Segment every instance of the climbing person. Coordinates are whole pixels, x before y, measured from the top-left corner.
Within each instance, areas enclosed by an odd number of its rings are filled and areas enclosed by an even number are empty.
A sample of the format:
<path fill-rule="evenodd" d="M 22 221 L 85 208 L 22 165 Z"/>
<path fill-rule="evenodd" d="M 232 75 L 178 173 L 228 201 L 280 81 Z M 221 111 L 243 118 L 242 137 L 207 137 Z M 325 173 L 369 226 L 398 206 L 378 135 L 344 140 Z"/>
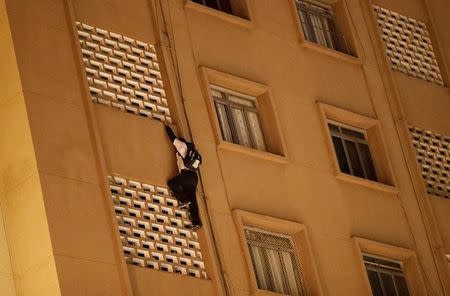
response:
<path fill-rule="evenodd" d="M 166 124 L 165 128 L 168 136 L 176 151 L 177 165 L 179 170 L 179 174 L 169 180 L 167 184 L 180 204 L 180 208 L 187 208 L 190 214 L 192 223 L 188 228 L 191 228 L 195 230 L 199 229 L 202 225 L 199 215 L 199 211 L 196 196 L 196 189 L 198 181 L 197 171 L 202 161 L 201 156 L 195 148 L 195 145 L 191 142 L 186 141 L 184 138 L 177 138 L 170 126 Z"/>

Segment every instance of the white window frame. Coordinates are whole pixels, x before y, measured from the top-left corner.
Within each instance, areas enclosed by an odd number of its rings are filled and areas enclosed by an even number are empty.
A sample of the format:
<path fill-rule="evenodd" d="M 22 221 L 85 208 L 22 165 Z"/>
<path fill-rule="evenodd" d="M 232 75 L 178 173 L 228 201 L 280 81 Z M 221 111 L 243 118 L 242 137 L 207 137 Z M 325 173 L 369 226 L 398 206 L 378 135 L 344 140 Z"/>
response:
<path fill-rule="evenodd" d="M 262 151 L 267 151 L 265 137 L 259 112 L 257 99 L 254 97 L 228 89 L 212 84 L 209 85 L 212 99 L 214 104 L 216 115 L 218 119 L 222 138 L 225 141 L 255 149 Z M 245 128 L 244 126 L 245 131 L 248 136 L 249 143 L 245 143 L 240 136 L 235 118 L 232 113 L 231 108 L 241 109 L 243 116 Z M 248 112 L 253 112 L 256 116 L 257 127 L 259 131 L 252 129 L 252 126 L 248 117 Z M 240 104 L 229 99 L 230 96 L 234 96 L 242 100 L 250 101 L 254 106 L 245 106 L 244 104 Z M 218 104 L 224 105 L 224 111 L 226 114 L 224 120 L 222 117 L 218 108 Z M 220 98 L 216 97 L 213 93 L 215 91 L 219 92 L 224 97 Z M 227 127 L 223 125 L 227 123 Z M 225 130 L 229 130 L 228 134 Z M 258 139 L 258 133 L 260 134 Z"/>
<path fill-rule="evenodd" d="M 292 236 L 277 232 L 268 231 L 254 226 L 244 225 L 244 230 L 247 246 L 252 262 L 253 271 L 255 275 L 258 287 L 260 289 L 282 294 L 295 296 L 296 295 L 303 296 L 307 295 L 306 289 L 303 277 L 303 273 L 300 260 L 296 251 L 295 243 L 292 238 Z M 278 245 L 249 239 L 247 236 L 247 231 L 256 232 L 263 235 L 267 235 L 287 239 L 290 245 L 289 247 L 283 247 Z M 261 254 L 263 257 L 260 263 L 256 261 L 254 252 L 251 247 L 260 247 L 265 250 Z M 289 266 L 285 266 L 288 262 L 294 273 L 294 277 L 289 279 Z M 282 252 L 289 255 L 289 261 L 282 257 Z M 267 267 L 266 274 L 262 274 L 264 271 L 263 263 Z M 272 250 L 272 258 L 269 258 L 268 250 Z M 274 266 L 276 260 L 279 266 Z"/>
<path fill-rule="evenodd" d="M 397 296 L 400 296 L 398 289 L 397 283 L 394 278 L 395 276 L 403 278 L 404 284 L 409 296 L 410 294 L 409 289 L 407 284 L 405 272 L 404 265 L 402 261 L 392 259 L 367 253 L 363 253 L 363 260 L 366 270 L 368 279 L 372 290 L 373 288 L 368 274 L 369 270 L 374 272 L 377 274 L 380 285 L 382 295 L 386 295 L 387 296 L 387 292 L 385 290 L 385 282 L 380 274 L 387 275 L 391 277 Z M 365 257 L 369 257 L 380 261 L 384 261 L 386 263 L 393 263 L 398 265 L 398 267 L 394 267 L 390 265 L 379 263 L 375 263 L 368 261 L 366 261 Z"/>
<path fill-rule="evenodd" d="M 356 147 L 358 155 L 359 163 L 363 171 L 363 176 L 357 176 L 354 171 L 350 158 L 347 146 L 346 146 L 345 142 L 342 143 L 345 155 L 345 160 L 347 164 L 349 170 L 349 174 L 353 176 L 377 182 L 378 181 L 376 165 L 375 164 L 373 154 L 366 130 L 357 128 L 338 121 L 328 119 L 327 124 L 331 137 L 336 137 L 343 141 L 347 140 L 352 142 L 358 144 L 366 145 L 369 151 L 370 161 L 373 168 L 374 179 L 369 178 L 368 173 L 369 168 L 367 168 L 365 164 L 362 160 L 361 153 L 357 144 Z M 337 134 L 335 131 L 331 130 L 328 124 L 336 126 L 340 129 L 342 128 L 356 132 L 361 134 L 365 138 L 363 139 L 353 136 L 347 135 L 341 131 Z M 339 164 L 339 158 L 336 152 L 336 148 L 332 140 L 335 155 Z M 344 173 L 340 167 L 339 168 L 343 174 Z"/>

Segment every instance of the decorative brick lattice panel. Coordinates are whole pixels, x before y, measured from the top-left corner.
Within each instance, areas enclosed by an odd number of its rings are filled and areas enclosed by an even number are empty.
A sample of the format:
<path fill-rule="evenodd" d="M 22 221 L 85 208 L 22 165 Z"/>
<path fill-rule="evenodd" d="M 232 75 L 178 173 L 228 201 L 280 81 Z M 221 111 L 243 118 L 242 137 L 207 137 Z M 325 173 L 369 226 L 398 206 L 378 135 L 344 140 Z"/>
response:
<path fill-rule="evenodd" d="M 428 193 L 450 198 L 450 137 L 434 133 L 430 131 L 414 127 L 409 128 L 412 138 L 413 145 L 416 149 L 417 153 L 417 158 L 421 166 L 422 172 L 422 176 L 425 180 Z"/>
<path fill-rule="evenodd" d="M 444 85 L 440 71 L 426 25 L 419 21 L 385 9 L 378 6 L 373 6 L 377 16 L 377 21 L 381 30 L 382 36 L 386 46 L 386 51 L 391 63 L 392 69 L 428 81 L 434 82 L 440 85 Z"/>
<path fill-rule="evenodd" d="M 169 196 L 169 189 L 115 176 L 108 176 L 109 184 L 117 220 L 125 258 L 127 263 L 158 270 L 192 276 L 206 279 L 205 265 L 203 260 L 197 233 L 187 228 L 192 223 L 188 220 L 187 211 L 177 208 L 178 204 L 176 198 Z"/>
<path fill-rule="evenodd" d="M 117 108 L 123 111 L 152 118 L 171 123 L 171 118 L 155 49 L 153 45 L 82 23 L 76 22 L 81 49 L 87 75 L 91 97 L 94 102 Z"/>

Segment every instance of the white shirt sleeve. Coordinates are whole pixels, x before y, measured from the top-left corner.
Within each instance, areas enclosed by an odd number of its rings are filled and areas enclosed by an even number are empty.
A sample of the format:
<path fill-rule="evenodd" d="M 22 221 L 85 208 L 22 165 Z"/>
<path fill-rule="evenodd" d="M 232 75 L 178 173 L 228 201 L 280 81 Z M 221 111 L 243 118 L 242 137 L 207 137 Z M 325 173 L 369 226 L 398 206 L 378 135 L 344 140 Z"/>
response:
<path fill-rule="evenodd" d="M 173 142 L 173 144 L 177 151 L 179 155 L 183 158 L 185 157 L 188 149 L 187 148 L 187 144 L 182 141 L 181 141 L 176 138 Z"/>

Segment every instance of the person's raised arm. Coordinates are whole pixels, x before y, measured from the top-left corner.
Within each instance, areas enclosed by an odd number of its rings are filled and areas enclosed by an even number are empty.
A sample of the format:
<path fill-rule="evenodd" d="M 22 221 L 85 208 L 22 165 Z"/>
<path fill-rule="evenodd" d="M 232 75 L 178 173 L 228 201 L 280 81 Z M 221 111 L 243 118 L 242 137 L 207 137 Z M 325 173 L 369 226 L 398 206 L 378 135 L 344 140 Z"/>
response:
<path fill-rule="evenodd" d="M 169 125 L 165 125 L 165 129 L 168 136 L 171 142 L 172 144 L 176 138 L 176 136 L 173 131 L 170 127 Z"/>

